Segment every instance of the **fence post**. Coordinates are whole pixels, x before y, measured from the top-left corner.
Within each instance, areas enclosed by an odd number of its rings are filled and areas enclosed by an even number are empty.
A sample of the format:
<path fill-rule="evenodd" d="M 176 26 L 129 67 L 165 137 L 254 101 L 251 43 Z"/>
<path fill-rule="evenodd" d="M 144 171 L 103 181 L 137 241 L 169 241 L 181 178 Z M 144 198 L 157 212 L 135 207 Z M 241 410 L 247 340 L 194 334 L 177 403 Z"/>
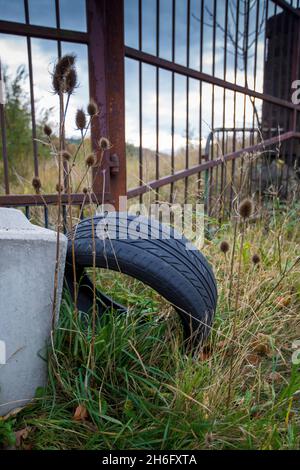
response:
<path fill-rule="evenodd" d="M 93 191 L 98 195 L 104 195 L 104 200 L 113 203 L 118 209 L 118 196 L 126 194 L 126 163 L 125 140 L 125 104 L 124 81 L 124 59 L 125 55 L 124 40 L 124 7 L 123 0 L 87 0 L 87 9 L 89 44 L 89 55 L 90 95 L 97 103 L 100 109 L 99 115 L 92 125 L 92 145 L 97 154 L 97 163 L 93 172 Z M 102 162 L 98 144 L 100 137 L 108 137 L 113 147 L 105 153 Z"/>

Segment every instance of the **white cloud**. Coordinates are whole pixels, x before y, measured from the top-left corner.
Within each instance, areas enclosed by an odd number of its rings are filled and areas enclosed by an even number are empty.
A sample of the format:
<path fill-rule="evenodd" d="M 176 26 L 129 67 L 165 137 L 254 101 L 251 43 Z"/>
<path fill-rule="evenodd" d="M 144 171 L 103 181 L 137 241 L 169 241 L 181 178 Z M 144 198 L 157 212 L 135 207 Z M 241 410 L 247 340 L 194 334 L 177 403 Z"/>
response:
<path fill-rule="evenodd" d="M 32 44 L 33 71 L 34 83 L 34 92 L 36 113 L 38 117 L 43 110 L 52 110 L 50 118 L 52 124 L 57 126 L 59 117 L 58 109 L 58 97 L 53 94 L 51 90 L 51 72 L 56 59 L 57 48 L 54 41 L 37 40 L 33 39 Z M 13 79 L 19 66 L 24 65 L 28 74 L 28 67 L 27 44 L 25 38 L 0 35 L 0 41 L 1 61 L 3 65 L 8 67 L 9 74 Z M 88 96 L 87 67 L 84 68 L 84 63 L 81 57 L 77 64 L 77 68 L 79 79 L 81 86 L 71 98 L 66 121 L 66 134 L 70 137 L 78 137 L 78 132 L 75 131 L 74 116 L 78 107 L 85 107 L 88 100 Z M 27 79 L 25 85 L 25 91 L 29 94 L 29 79 Z"/>
<path fill-rule="evenodd" d="M 52 109 L 53 122 L 57 124 L 58 116 L 58 101 L 51 91 L 51 79 L 50 75 L 56 56 L 56 41 L 46 41 L 32 39 L 32 45 L 34 80 L 34 87 L 37 115 L 44 109 Z M 126 68 L 126 137 L 129 142 L 139 145 L 139 137 L 137 68 L 133 61 L 128 61 Z M 156 116 L 155 74 L 151 79 L 151 71 L 149 67 L 149 76 L 146 76 L 147 86 L 143 86 L 143 145 L 154 150 L 156 146 L 155 128 Z M 20 37 L 1 35 L 0 40 L 1 59 L 3 64 L 8 65 L 10 74 L 14 76 L 19 65 L 24 64 L 28 70 L 26 39 Z M 170 82 L 171 74 L 163 76 L 165 83 L 161 83 L 159 113 L 160 125 L 159 140 L 160 150 L 169 152 L 171 148 L 171 95 Z M 87 64 L 82 56 L 78 59 L 78 74 L 81 86 L 71 100 L 66 123 L 67 136 L 78 136 L 75 130 L 74 117 L 77 108 L 86 105 L 88 98 L 88 87 Z M 178 81 L 175 103 L 175 131 L 174 138 L 175 150 L 185 145 L 186 108 L 185 79 L 181 77 Z M 200 100 L 198 82 L 190 79 L 190 127 L 193 131 L 193 137 L 195 144 L 199 136 L 199 114 Z M 212 86 L 203 82 L 202 107 L 202 136 L 204 140 L 210 131 L 211 122 Z M 223 89 L 215 86 L 214 127 L 222 126 L 223 118 Z M 232 92 L 226 91 L 226 106 L 225 127 L 233 127 L 234 100 Z M 243 125 L 243 96 L 237 93 L 236 120 L 237 127 Z M 263 61 L 259 61 L 257 73 L 257 85 L 261 90 L 263 81 Z M 252 111 L 250 102 L 247 97 L 247 108 L 246 125 L 252 125 Z M 205 66 L 210 66 L 212 58 L 211 53 L 205 52 L 203 58 Z M 238 83 L 244 84 L 244 72 L 238 71 Z M 258 58 L 263 55 L 263 43 L 258 43 Z M 218 51 L 216 58 L 217 63 L 223 59 L 223 51 Z M 29 93 L 29 83 L 27 79 L 26 90 Z M 68 51 L 72 51 L 73 45 L 68 45 Z M 231 72 L 229 68 L 227 76 L 231 78 Z"/>

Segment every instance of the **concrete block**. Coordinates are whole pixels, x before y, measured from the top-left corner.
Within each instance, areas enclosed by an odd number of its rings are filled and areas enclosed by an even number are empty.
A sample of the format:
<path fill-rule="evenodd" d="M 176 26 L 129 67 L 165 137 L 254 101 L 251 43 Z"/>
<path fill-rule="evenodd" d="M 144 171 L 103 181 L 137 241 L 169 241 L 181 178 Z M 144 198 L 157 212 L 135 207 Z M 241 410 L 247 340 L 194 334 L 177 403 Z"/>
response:
<path fill-rule="evenodd" d="M 45 386 L 47 379 L 46 347 L 49 341 L 52 324 L 52 314 L 56 252 L 56 232 L 33 225 L 27 219 L 21 211 L 13 209 L 0 208 L 0 415 L 4 415 L 13 409 L 24 405 L 31 401 L 35 394 L 36 388 Z M 63 278 L 67 245 L 67 238 L 61 234 L 60 243 L 60 259 L 58 301 L 58 312 L 63 284 Z"/>

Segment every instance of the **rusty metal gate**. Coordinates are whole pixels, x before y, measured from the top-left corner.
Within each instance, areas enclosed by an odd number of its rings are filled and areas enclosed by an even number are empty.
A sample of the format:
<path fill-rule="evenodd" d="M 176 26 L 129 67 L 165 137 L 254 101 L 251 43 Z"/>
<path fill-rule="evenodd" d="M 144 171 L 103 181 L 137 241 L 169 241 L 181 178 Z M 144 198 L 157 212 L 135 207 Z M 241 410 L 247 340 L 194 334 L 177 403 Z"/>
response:
<path fill-rule="evenodd" d="M 32 37 L 57 41 L 57 57 L 61 56 L 61 42 L 86 44 L 88 48 L 89 82 L 90 95 L 97 103 L 101 111 L 97 120 L 93 121 L 91 132 L 92 147 L 99 152 L 97 144 L 101 135 L 109 138 L 114 143 L 113 152 L 107 151 L 101 163 L 101 169 L 106 171 L 105 188 L 103 188 L 103 179 L 96 165 L 93 171 L 96 176 L 93 180 L 93 193 L 95 201 L 101 201 L 104 192 L 105 199 L 117 203 L 119 194 L 126 194 L 126 172 L 125 149 L 124 118 L 124 49 L 122 3 L 118 0 L 103 1 L 87 0 L 86 4 L 87 32 L 66 30 L 60 27 L 60 0 L 55 0 L 56 24 L 55 28 L 46 27 L 30 24 L 29 7 L 29 0 L 24 0 L 25 23 L 20 23 L 0 20 L 0 33 L 25 36 L 27 40 L 27 48 L 31 106 L 34 170 L 35 176 L 39 176 L 38 150 L 36 140 L 36 131 L 34 95 L 34 80 L 31 43 Z M 41 206 L 57 204 L 58 194 L 10 194 L 10 185 L 8 171 L 8 157 L 6 147 L 5 105 L 1 104 L 0 109 L 4 179 L 5 195 L 0 195 L 0 205 L 11 206 Z M 81 205 L 84 201 L 83 193 L 71 194 L 72 205 Z M 62 196 L 62 204 L 67 203 L 67 194 Z M 112 153 L 119 156 L 117 162 L 112 157 Z"/>
<path fill-rule="evenodd" d="M 61 41 L 86 44 L 88 48 L 89 80 L 90 94 L 102 110 L 92 129 L 91 140 L 95 151 L 100 136 L 106 136 L 113 144 L 113 149 L 106 151 L 100 173 L 96 167 L 93 191 L 97 202 L 103 198 L 118 206 L 118 196 L 127 194 L 128 198 L 137 198 L 142 201 L 145 194 L 151 194 L 156 201 L 164 199 L 174 202 L 179 193 L 182 201 L 186 202 L 191 196 L 205 200 L 207 211 L 212 213 L 217 200 L 219 216 L 230 213 L 237 188 L 241 189 L 241 176 L 248 171 L 247 192 L 252 193 L 253 166 L 257 172 L 258 160 L 249 158 L 253 154 L 272 152 L 288 167 L 285 185 L 289 182 L 289 169 L 298 164 L 299 120 L 299 106 L 291 102 L 292 82 L 298 78 L 300 65 L 300 18 L 299 1 L 268 0 L 144 0 L 86 0 L 87 32 L 63 29 L 60 24 L 60 0 L 55 0 L 56 27 L 31 25 L 28 0 L 24 0 L 25 22 L 19 23 L 0 19 L 0 33 L 26 37 L 30 88 L 34 169 L 35 175 L 39 176 L 39 168 L 34 105 L 34 84 L 31 38 L 51 39 L 57 41 L 57 56 L 61 56 Z M 9 162 L 6 145 L 5 106 L 0 104 L 1 137 L 4 174 L 3 186 L 5 194 L 0 195 L 0 205 L 19 207 L 42 206 L 47 213 L 47 206 L 57 204 L 57 194 L 11 194 L 8 169 Z M 137 110 L 135 124 L 137 131 L 135 146 L 136 154 L 137 184 L 126 184 L 125 95 L 132 86 L 137 97 Z M 150 69 L 155 78 L 150 101 L 154 102 L 153 121 L 152 169 L 150 177 L 145 170 L 144 117 L 146 109 L 144 79 Z M 162 150 L 161 133 L 163 88 L 169 82 L 168 120 L 170 143 L 169 153 Z M 176 121 L 178 113 L 185 118 L 184 144 L 181 148 L 180 166 L 176 141 Z M 191 108 L 198 117 L 195 142 L 191 150 Z M 125 66 L 136 68 L 136 80 L 132 83 L 125 83 Z M 71 194 L 72 205 L 84 204 L 84 194 Z M 135 38 L 124 39 L 124 23 L 133 30 Z M 181 102 L 179 110 L 175 86 L 181 80 Z M 152 20 L 152 35 L 145 35 Z M 63 195 L 62 203 L 67 203 L 67 195 Z M 166 161 L 162 172 L 162 160 Z M 210 103 L 205 109 L 204 102 Z"/>

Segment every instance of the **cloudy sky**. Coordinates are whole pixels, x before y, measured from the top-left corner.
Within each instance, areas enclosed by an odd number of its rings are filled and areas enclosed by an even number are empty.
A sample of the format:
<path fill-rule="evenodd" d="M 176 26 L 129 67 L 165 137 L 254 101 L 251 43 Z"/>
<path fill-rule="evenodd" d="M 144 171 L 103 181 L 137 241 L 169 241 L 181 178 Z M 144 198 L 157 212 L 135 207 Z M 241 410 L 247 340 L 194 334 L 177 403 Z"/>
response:
<path fill-rule="evenodd" d="M 55 41 L 32 39 L 34 79 L 34 87 L 37 115 L 44 109 L 51 109 L 54 123 L 57 115 L 57 98 L 51 93 L 50 74 L 57 55 L 57 46 Z M 196 144 L 199 140 L 199 107 L 202 106 L 201 132 L 204 141 L 211 127 L 212 101 L 211 96 L 212 90 L 210 85 L 203 83 L 202 103 L 200 103 L 198 80 L 189 79 L 189 126 L 191 142 Z M 156 72 L 154 67 L 144 64 L 142 68 L 143 138 L 143 146 L 154 149 L 156 146 L 155 134 L 156 116 Z M 126 105 L 126 140 L 138 146 L 139 140 L 139 114 L 138 65 L 136 61 L 126 59 L 125 67 Z M 67 120 L 67 132 L 69 136 L 76 136 L 73 117 L 77 107 L 85 106 L 88 100 L 87 50 L 86 46 L 67 43 L 63 43 L 63 53 L 74 52 L 77 56 L 78 71 L 80 86 L 71 102 L 69 116 Z M 159 141 L 160 152 L 169 152 L 171 147 L 171 73 L 161 70 L 159 80 L 159 120 L 160 124 Z M 0 52 L 2 64 L 8 67 L 9 73 L 13 76 L 20 65 L 27 67 L 27 47 L 25 38 L 0 34 Z M 186 125 L 186 78 L 175 74 L 175 148 L 185 145 Z M 143 0 L 142 19 L 142 47 L 145 52 L 156 54 L 156 0 Z M 84 0 L 60 0 L 62 28 L 85 31 L 86 27 Z M 186 66 L 187 54 L 186 35 L 187 21 L 186 0 L 176 0 L 175 61 Z M 172 0 L 160 0 L 160 57 L 171 60 L 172 27 Z M 200 0 L 191 0 L 190 47 L 190 67 L 200 71 Z M 29 0 L 31 23 L 46 26 L 55 26 L 54 0 Z M 212 38 L 211 15 L 213 8 L 213 0 L 205 0 L 203 37 L 204 43 L 202 71 L 212 74 Z M 126 45 L 138 48 L 138 0 L 125 0 L 125 37 Z M 225 0 L 217 0 L 217 23 L 221 26 L 217 29 L 216 42 L 215 75 L 223 79 L 224 47 L 224 34 L 222 28 L 225 16 L 224 8 Z M 24 22 L 23 0 L 0 0 L 0 19 Z M 259 34 L 256 89 L 262 92 L 263 78 L 264 30 Z M 214 127 L 221 126 L 223 113 L 223 89 L 215 87 Z M 234 81 L 234 45 L 228 40 L 226 80 Z M 233 93 L 227 90 L 225 124 L 228 128 L 233 125 Z M 254 67 L 254 44 L 248 51 L 248 81 L 250 89 L 254 87 L 253 71 Z M 243 125 L 243 96 L 237 95 L 237 125 Z M 255 28 L 256 8 L 252 8 L 250 16 L 249 27 L 250 34 L 254 34 Z M 252 105 L 247 99 L 246 125 L 252 125 Z M 241 85 L 245 84 L 242 60 L 240 58 L 237 81 Z M 228 30 L 235 32 L 235 15 L 229 15 Z M 264 0 L 260 0 L 260 21 L 264 14 L 263 8 Z M 269 17 L 274 14 L 274 6 L 270 3 Z M 242 37 L 243 27 L 241 19 L 239 30 Z M 25 86 L 29 90 L 28 79 Z M 230 0 L 234 6 L 235 0 Z"/>

